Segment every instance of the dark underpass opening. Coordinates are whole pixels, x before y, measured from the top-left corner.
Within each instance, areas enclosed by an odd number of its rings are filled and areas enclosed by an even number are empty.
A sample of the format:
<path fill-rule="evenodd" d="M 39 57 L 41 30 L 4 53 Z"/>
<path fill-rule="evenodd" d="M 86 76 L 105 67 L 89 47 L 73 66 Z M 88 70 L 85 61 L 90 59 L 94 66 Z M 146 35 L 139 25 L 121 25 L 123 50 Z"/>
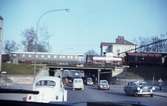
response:
<path fill-rule="evenodd" d="M 88 70 L 84 70 L 85 76 L 85 78 L 91 77 L 95 83 L 98 83 L 98 80 L 106 80 L 110 83 L 111 83 L 112 73 L 112 71 L 110 70 L 104 70 L 94 69 L 90 69 Z"/>

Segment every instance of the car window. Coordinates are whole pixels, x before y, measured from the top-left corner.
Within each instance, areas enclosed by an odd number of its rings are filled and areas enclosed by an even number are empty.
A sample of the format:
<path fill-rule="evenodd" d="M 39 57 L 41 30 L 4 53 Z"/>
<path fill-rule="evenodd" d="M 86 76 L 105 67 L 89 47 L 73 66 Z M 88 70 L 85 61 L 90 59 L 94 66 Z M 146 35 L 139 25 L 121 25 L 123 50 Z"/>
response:
<path fill-rule="evenodd" d="M 109 83 L 105 80 L 101 80 L 100 83 Z"/>
<path fill-rule="evenodd" d="M 75 79 L 74 82 L 77 83 L 81 83 L 82 81 L 82 79 Z"/>
<path fill-rule="evenodd" d="M 54 81 L 46 80 L 40 80 L 42 81 L 38 81 L 36 84 L 37 87 L 48 86 L 52 87 L 56 86 L 56 83 Z"/>

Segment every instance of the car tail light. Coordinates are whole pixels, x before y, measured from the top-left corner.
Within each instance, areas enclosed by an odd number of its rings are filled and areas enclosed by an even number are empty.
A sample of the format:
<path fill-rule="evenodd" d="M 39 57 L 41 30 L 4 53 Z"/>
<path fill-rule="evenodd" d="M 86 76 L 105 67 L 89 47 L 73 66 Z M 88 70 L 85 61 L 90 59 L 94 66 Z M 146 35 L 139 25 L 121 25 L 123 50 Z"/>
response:
<path fill-rule="evenodd" d="M 28 96 L 28 100 L 31 100 L 33 98 L 30 96 Z"/>

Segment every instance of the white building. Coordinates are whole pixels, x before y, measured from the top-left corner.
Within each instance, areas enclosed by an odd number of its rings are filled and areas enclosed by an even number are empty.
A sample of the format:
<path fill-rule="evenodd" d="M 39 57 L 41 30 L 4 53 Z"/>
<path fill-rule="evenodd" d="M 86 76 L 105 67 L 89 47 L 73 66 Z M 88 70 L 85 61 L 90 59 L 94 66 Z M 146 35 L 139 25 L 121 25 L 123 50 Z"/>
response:
<path fill-rule="evenodd" d="M 107 53 L 113 53 L 114 56 L 118 56 L 122 57 L 126 54 L 124 53 L 122 53 L 127 51 L 130 52 L 134 52 L 136 47 L 137 46 L 133 43 L 126 40 L 125 40 L 123 36 L 119 36 L 116 38 L 116 42 L 115 43 L 103 42 L 101 44 L 101 55 L 103 55 Z M 105 49 L 105 50 L 102 49 L 106 48 Z M 132 51 L 129 51 L 130 50 Z"/>

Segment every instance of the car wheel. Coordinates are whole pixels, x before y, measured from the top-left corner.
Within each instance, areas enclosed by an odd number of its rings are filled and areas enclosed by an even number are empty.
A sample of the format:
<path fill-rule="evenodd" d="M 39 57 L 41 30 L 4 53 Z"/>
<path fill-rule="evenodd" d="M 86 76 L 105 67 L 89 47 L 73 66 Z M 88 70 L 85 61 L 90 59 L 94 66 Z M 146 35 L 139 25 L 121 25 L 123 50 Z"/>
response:
<path fill-rule="evenodd" d="M 153 94 L 150 94 L 150 97 L 153 97 Z"/>
<path fill-rule="evenodd" d="M 140 96 L 136 93 L 133 95 L 136 97 Z"/>

